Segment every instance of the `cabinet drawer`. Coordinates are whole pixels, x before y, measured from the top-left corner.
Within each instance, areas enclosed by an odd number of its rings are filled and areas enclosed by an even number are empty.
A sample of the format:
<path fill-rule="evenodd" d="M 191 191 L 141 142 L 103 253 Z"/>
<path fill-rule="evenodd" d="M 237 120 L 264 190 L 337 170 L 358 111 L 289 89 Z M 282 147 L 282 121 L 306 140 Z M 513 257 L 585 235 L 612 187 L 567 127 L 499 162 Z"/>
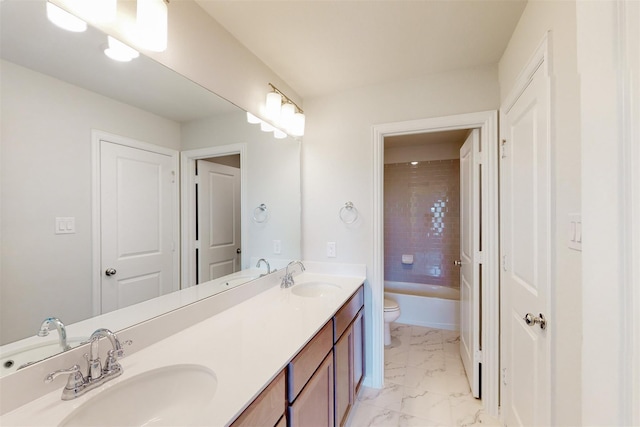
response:
<path fill-rule="evenodd" d="M 364 293 L 362 285 L 356 292 L 342 307 L 336 314 L 333 319 L 334 327 L 334 344 L 338 340 L 353 320 L 364 304 Z"/>
<path fill-rule="evenodd" d="M 251 426 L 275 426 L 286 411 L 285 390 L 285 374 L 283 370 L 251 404 L 231 425 L 232 427 Z"/>
<path fill-rule="evenodd" d="M 333 352 L 330 352 L 292 405 L 288 406 L 289 427 L 334 427 L 334 375 Z"/>
<path fill-rule="evenodd" d="M 316 335 L 295 357 L 289 364 L 287 368 L 287 385 L 288 383 L 287 397 L 289 402 L 293 402 L 299 393 L 325 358 L 333 346 L 332 332 L 332 323 L 330 320 Z"/>

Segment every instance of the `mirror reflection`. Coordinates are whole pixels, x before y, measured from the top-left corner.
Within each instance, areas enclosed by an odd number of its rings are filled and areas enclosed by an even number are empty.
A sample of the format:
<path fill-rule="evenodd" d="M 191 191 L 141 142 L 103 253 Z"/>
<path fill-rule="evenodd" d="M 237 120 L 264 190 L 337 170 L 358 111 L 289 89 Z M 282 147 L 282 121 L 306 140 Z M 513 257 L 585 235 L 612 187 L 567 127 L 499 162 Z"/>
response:
<path fill-rule="evenodd" d="M 280 141 L 246 122 L 246 112 L 143 55 L 125 64 L 105 57 L 106 35 L 90 27 L 85 33 L 69 33 L 46 21 L 45 1 L 3 0 L 1 6 L 1 197 L 0 342 L 3 374 L 81 342 L 89 334 L 99 326 L 117 330 L 248 281 L 277 268 L 300 256 L 300 142 L 289 138 Z"/>

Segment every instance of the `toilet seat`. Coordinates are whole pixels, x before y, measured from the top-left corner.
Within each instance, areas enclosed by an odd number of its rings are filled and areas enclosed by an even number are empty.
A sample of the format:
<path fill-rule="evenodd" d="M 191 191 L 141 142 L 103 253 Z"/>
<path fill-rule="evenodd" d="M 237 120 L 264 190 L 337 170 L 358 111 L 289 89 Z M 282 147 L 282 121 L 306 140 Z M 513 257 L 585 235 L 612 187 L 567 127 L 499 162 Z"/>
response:
<path fill-rule="evenodd" d="M 397 302 L 391 299 L 385 298 L 384 301 L 384 310 L 385 312 L 396 311 L 400 308 Z"/>

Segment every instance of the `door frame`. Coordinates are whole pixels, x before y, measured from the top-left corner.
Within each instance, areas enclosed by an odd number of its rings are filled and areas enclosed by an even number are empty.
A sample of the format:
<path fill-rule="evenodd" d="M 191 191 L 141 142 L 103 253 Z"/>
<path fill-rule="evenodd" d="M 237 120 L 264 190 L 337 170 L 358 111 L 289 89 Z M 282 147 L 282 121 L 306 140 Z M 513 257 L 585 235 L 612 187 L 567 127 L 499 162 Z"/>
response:
<path fill-rule="evenodd" d="M 371 288 L 372 336 L 372 377 L 367 384 L 375 387 L 382 387 L 384 375 L 383 303 L 384 291 L 384 138 L 393 136 L 475 128 L 480 130 L 481 144 L 482 148 L 481 161 L 483 165 L 482 184 L 482 231 L 484 252 L 481 279 L 484 285 L 482 289 L 482 327 L 481 338 L 484 347 L 481 372 L 482 383 L 481 390 L 484 409 L 492 416 L 499 416 L 499 294 L 499 257 L 498 150 L 498 110 L 489 110 L 480 112 L 375 125 L 372 134 L 374 148 L 373 169 L 373 266 L 370 284 Z M 493 283 L 497 286 L 486 286 Z"/>
<path fill-rule="evenodd" d="M 101 165 L 100 142 L 104 140 L 108 142 L 132 148 L 170 156 L 172 160 L 176 182 L 173 191 L 174 204 L 173 209 L 173 255 L 172 259 L 173 267 L 173 277 L 174 289 L 179 289 L 180 271 L 180 254 L 178 250 L 180 243 L 180 229 L 179 176 L 178 172 L 179 164 L 179 152 L 175 150 L 100 130 L 91 129 L 92 180 L 92 228 L 92 310 L 94 316 L 101 314 L 101 288 L 102 272 L 101 249 L 102 245 L 101 232 Z"/>
<path fill-rule="evenodd" d="M 200 149 L 181 151 L 181 202 L 182 262 L 182 288 L 194 286 L 196 274 L 195 261 L 195 219 L 197 214 L 195 208 L 195 168 L 196 160 L 239 154 L 240 158 L 241 238 L 241 248 L 246 248 L 248 244 L 249 224 L 247 209 L 248 204 L 247 177 L 247 143 L 241 143 L 209 147 Z M 245 250 L 241 254 L 241 269 L 245 267 Z"/>

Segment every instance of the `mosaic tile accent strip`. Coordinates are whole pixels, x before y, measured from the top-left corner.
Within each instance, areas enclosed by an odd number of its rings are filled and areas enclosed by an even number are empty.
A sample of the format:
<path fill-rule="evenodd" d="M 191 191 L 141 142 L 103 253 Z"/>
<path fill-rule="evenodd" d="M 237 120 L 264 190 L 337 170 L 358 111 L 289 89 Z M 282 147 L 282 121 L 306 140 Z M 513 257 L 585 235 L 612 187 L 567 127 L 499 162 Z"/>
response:
<path fill-rule="evenodd" d="M 460 256 L 460 182 L 459 159 L 447 160 L 421 162 L 414 166 L 409 163 L 387 164 L 384 170 L 384 209 L 385 221 L 384 228 L 385 250 L 385 280 L 432 284 L 459 288 L 460 269 L 452 264 Z M 403 265 L 401 259 L 403 254 L 414 255 L 414 265 Z"/>

